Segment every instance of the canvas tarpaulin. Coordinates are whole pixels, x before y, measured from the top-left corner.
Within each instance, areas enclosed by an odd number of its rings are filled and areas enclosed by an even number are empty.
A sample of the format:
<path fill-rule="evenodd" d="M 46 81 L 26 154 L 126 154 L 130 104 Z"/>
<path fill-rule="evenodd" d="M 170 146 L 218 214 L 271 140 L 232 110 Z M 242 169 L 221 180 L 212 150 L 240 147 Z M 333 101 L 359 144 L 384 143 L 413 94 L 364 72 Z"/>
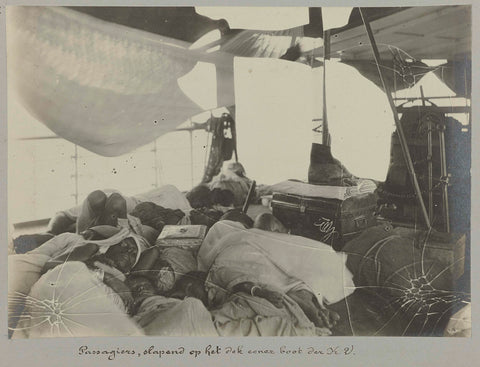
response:
<path fill-rule="evenodd" d="M 190 71 L 199 60 L 199 53 L 188 49 L 188 43 L 103 21 L 70 9 L 55 7 L 11 7 L 8 12 L 8 66 L 16 94 L 25 108 L 36 118 L 58 135 L 95 153 L 106 156 L 118 156 L 152 141 L 203 110 L 190 100 L 178 86 L 177 79 Z"/>
<path fill-rule="evenodd" d="M 471 88 L 472 82 L 471 77 L 472 71 L 471 58 L 467 54 L 462 56 L 459 56 L 453 60 L 449 60 L 446 64 L 442 65 L 435 70 L 435 75 L 447 85 L 458 96 L 463 96 L 470 99 L 471 93 Z"/>

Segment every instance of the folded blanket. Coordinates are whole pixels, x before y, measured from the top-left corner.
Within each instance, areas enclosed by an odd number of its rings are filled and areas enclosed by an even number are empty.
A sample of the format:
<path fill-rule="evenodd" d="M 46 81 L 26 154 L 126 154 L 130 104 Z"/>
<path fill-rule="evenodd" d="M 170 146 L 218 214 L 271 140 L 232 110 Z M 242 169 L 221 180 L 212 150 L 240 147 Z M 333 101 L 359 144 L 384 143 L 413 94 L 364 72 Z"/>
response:
<path fill-rule="evenodd" d="M 342 200 L 365 193 L 373 193 L 376 189 L 376 185 L 372 180 L 362 179 L 355 179 L 355 185 L 351 186 L 339 186 L 317 185 L 295 180 L 289 180 L 278 183 L 270 187 L 272 193 L 276 192 L 283 193 L 292 194 L 310 197 L 315 197 L 328 198 Z"/>

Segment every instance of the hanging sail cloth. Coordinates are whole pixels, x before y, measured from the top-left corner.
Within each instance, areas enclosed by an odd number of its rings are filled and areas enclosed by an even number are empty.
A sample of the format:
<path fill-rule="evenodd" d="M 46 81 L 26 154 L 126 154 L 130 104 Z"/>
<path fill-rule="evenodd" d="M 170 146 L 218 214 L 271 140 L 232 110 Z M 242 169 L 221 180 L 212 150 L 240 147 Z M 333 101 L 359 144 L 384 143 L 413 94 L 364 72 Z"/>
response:
<path fill-rule="evenodd" d="M 230 36 L 225 36 L 221 46 L 221 50 L 237 56 L 248 57 L 258 57 L 281 58 L 287 51 L 291 47 L 297 43 L 308 48 L 308 41 L 316 45 L 322 42 L 321 40 L 315 44 L 313 39 L 304 37 L 303 32 L 303 27 L 296 27 L 290 29 L 273 31 L 243 30 Z"/>
<path fill-rule="evenodd" d="M 388 84 L 391 91 L 398 91 L 413 87 L 417 83 L 429 72 L 439 69 L 438 67 L 430 67 L 418 60 L 409 61 L 403 60 L 382 60 L 381 66 L 384 71 L 384 82 Z M 351 66 L 358 70 L 361 74 L 383 90 L 383 86 L 378 73 L 378 69 L 376 63 L 371 60 L 343 60 L 340 62 Z"/>
<path fill-rule="evenodd" d="M 471 58 L 466 55 L 460 55 L 435 69 L 434 74 L 443 82 L 458 96 L 463 96 L 467 98 L 471 98 L 472 74 L 472 63 Z"/>
<path fill-rule="evenodd" d="M 12 7 L 8 13 L 8 66 L 16 94 L 25 108 L 37 119 L 58 135 L 93 152 L 105 156 L 118 156 L 152 141 L 203 110 L 184 94 L 177 84 L 177 79 L 191 70 L 199 59 L 198 54 L 188 49 L 189 43 L 103 21 L 67 8 L 55 7 Z"/>

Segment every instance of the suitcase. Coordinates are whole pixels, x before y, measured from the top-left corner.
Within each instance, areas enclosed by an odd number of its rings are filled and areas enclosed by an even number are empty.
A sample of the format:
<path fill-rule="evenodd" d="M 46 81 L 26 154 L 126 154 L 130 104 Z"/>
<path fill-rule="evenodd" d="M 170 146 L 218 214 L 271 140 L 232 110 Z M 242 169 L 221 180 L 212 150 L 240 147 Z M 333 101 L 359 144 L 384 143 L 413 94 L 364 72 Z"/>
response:
<path fill-rule="evenodd" d="M 375 215 L 378 196 L 374 193 L 366 193 L 351 197 L 344 200 L 320 198 L 281 193 L 274 193 L 271 204 L 273 215 L 278 219 L 289 229 L 291 234 L 299 235 L 320 241 L 331 246 L 336 250 L 341 250 L 344 244 L 367 228 L 377 224 Z"/>

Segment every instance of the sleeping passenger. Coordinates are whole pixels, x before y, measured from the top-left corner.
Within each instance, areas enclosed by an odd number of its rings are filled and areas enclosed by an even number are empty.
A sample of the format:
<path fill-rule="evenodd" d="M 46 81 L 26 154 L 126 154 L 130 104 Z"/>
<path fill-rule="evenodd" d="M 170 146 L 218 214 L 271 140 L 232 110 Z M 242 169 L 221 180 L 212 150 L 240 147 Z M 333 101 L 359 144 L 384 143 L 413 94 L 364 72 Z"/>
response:
<path fill-rule="evenodd" d="M 142 276 L 132 276 L 127 281 L 131 289 L 136 305 L 135 320 L 146 335 L 185 336 L 219 336 L 213 324 L 211 316 L 205 305 L 206 295 L 204 288 L 205 274 L 200 272 L 189 272 L 176 282 L 175 286 L 168 296 L 157 294 L 155 287 L 149 279 Z"/>
<path fill-rule="evenodd" d="M 172 290 L 175 284 L 186 274 L 197 269 L 197 262 L 191 250 L 183 248 L 171 247 L 162 248 L 155 246 L 144 251 L 141 256 L 138 262 L 132 270 L 132 274 L 144 277 L 150 280 L 157 293 L 162 294 L 166 294 Z"/>
<path fill-rule="evenodd" d="M 141 334 L 138 328 L 127 316 L 133 305 L 133 299 L 129 289 L 123 281 L 139 259 L 141 253 L 148 245 L 144 239 L 123 229 L 105 226 L 93 229 L 111 237 L 101 240 L 88 240 L 77 234 L 67 233 L 56 237 L 30 253 L 23 255 L 14 255 L 17 262 L 12 264 L 29 275 L 29 279 L 9 279 L 9 304 L 16 305 L 23 301 L 25 305 L 25 310 L 18 309 L 11 314 L 10 327 L 15 329 L 18 337 L 61 336 L 71 335 L 78 336 L 105 335 L 136 335 Z M 43 319 L 41 324 L 37 324 L 33 315 Z"/>
<path fill-rule="evenodd" d="M 127 229 L 108 226 L 98 226 L 85 231 L 82 235 L 74 233 L 64 233 L 54 237 L 35 249 L 25 254 L 10 255 L 8 258 L 9 264 L 9 291 L 28 294 L 32 285 L 39 279 L 40 275 L 46 272 L 49 268 L 53 268 L 55 264 L 61 264 L 60 258 L 64 258 L 69 254 L 71 259 L 77 256 L 82 260 L 93 254 L 95 249 L 94 244 L 104 252 L 111 246 L 116 244 L 133 235 L 141 240 L 141 237 L 134 235 Z M 80 252 L 71 257 L 73 250 Z M 75 250 L 77 248 L 85 246 L 84 250 Z M 60 260 L 55 263 L 55 259 Z M 49 261 L 50 265 L 46 265 Z"/>
<path fill-rule="evenodd" d="M 242 164 L 238 162 L 225 162 L 219 175 L 213 178 L 209 185 L 210 190 L 220 189 L 223 190 L 227 190 L 233 193 L 233 207 L 241 207 L 244 203 L 247 197 L 252 181 L 246 176 L 246 172 Z"/>
<path fill-rule="evenodd" d="M 210 182 L 201 184 L 193 188 L 186 196 L 192 207 L 197 209 L 204 208 L 213 208 L 224 212 L 229 209 L 237 207 L 241 207 L 244 203 L 249 191 L 252 181 L 246 175 L 244 167 L 239 162 L 225 162 L 220 174 L 213 178 Z"/>
<path fill-rule="evenodd" d="M 338 319 L 338 315 L 333 313 L 329 316 L 329 312 L 322 307 L 313 293 L 305 289 L 301 289 L 303 290 L 291 291 L 288 294 L 302 309 L 309 319 L 315 323 L 315 325 L 327 325 L 328 327 L 332 327 Z M 263 213 L 255 217 L 254 228 L 272 232 L 284 233 L 288 233 L 288 231 L 279 220 L 270 213 Z"/>
<path fill-rule="evenodd" d="M 206 225 L 208 229 L 219 220 L 226 211 L 234 208 L 233 204 L 234 202 L 234 195 L 231 191 L 218 188 L 212 190 L 205 184 L 200 184 L 189 191 L 186 195 L 186 197 L 193 209 L 190 213 L 190 218 L 191 224 L 197 224 Z"/>
<path fill-rule="evenodd" d="M 151 202 L 164 208 L 173 209 L 178 209 L 186 213 L 190 211 L 191 207 L 183 194 L 175 187 L 171 185 L 166 185 L 149 191 L 142 194 L 131 197 L 123 195 L 115 190 L 96 190 L 89 194 L 82 204 L 82 205 L 58 212 L 51 220 L 48 226 L 47 232 L 55 235 L 69 231 L 79 233 L 92 226 L 105 224 L 116 226 L 121 218 L 125 221 L 138 204 L 145 202 Z"/>
<path fill-rule="evenodd" d="M 153 245 L 164 224 L 189 224 L 189 219 L 187 215 L 192 209 L 184 194 L 179 191 L 175 186 L 165 185 L 132 197 L 123 195 L 115 190 L 96 190 L 90 193 L 81 205 L 58 212 L 52 217 L 48 225 L 46 233 L 22 235 L 14 240 L 14 249 L 17 254 L 25 253 L 36 248 L 55 236 L 66 232 L 81 233 L 91 227 L 101 225 L 121 226 L 127 228 L 144 237 Z M 164 211 L 161 216 L 156 215 L 160 210 Z M 163 225 L 159 226 L 163 220 Z"/>
<path fill-rule="evenodd" d="M 43 268 L 42 273 L 45 273 L 59 265 L 64 267 L 66 262 L 79 261 L 85 263 L 90 270 L 100 276 L 101 280 L 121 297 L 127 312 L 133 307 L 131 295 L 128 288 L 124 283 L 126 274 L 131 271 L 138 261 L 143 250 L 147 249 L 147 244 L 145 240 L 133 234 L 108 247 L 92 242 L 88 242 L 83 245 L 75 247 L 70 251 L 54 258 L 48 261 Z"/>
<path fill-rule="evenodd" d="M 328 246 L 312 240 L 283 233 L 280 227 L 276 233 L 256 228 L 248 229 L 238 222 L 220 221 L 211 228 L 200 249 L 198 256 L 199 270 L 209 271 L 206 285 L 216 327 L 221 335 L 326 335 L 339 318 L 337 314 L 328 310 L 323 304 L 324 300 L 333 303 L 345 297 L 348 287 L 353 285 L 351 275 L 345 267 L 345 261 L 341 254 L 337 254 Z M 271 228 L 271 223 L 266 226 Z"/>

